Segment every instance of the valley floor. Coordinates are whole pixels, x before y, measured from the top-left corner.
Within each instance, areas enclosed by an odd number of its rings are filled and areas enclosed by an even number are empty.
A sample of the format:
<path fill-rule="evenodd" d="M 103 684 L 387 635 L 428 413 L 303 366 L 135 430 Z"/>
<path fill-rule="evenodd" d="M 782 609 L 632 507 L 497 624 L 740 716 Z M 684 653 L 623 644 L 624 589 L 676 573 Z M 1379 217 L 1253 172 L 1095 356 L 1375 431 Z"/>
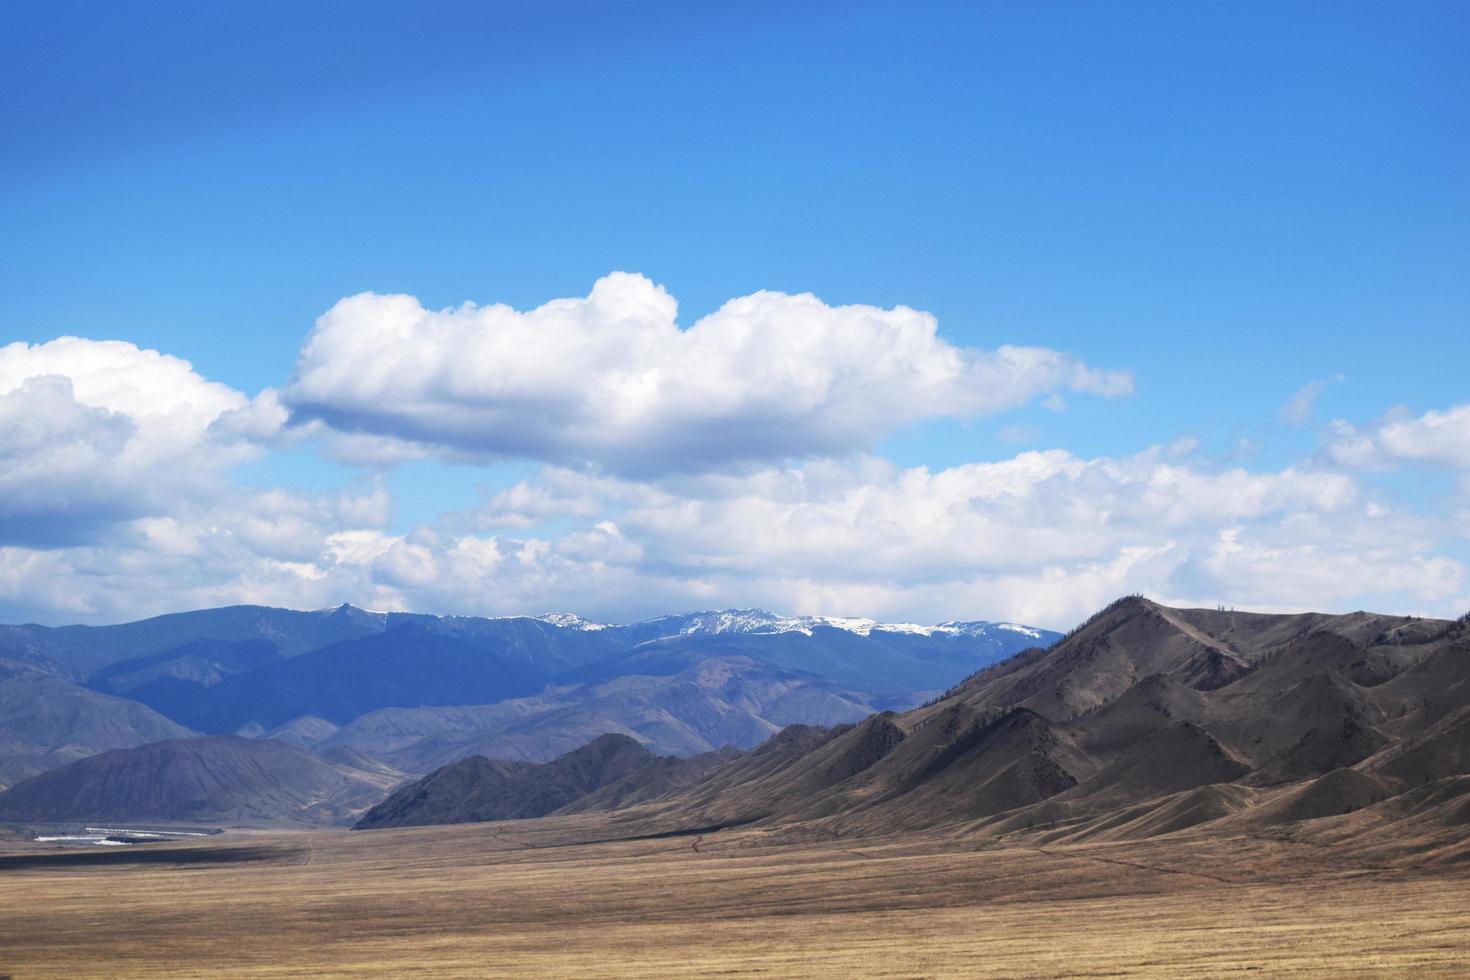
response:
<path fill-rule="evenodd" d="M 1368 864 L 1333 849 L 1286 840 L 1171 838 L 1129 844 L 1008 849 L 951 838 L 849 841 L 781 841 L 750 831 L 587 844 L 574 842 L 618 833 L 605 817 L 352 833 L 234 833 L 207 843 L 97 851 L 45 851 L 16 844 L 0 846 L 0 974 L 14 977 L 147 976 L 683 976 L 1224 976 L 1248 972 L 1310 976 L 1463 975 L 1470 971 L 1470 878 L 1463 871 Z"/>

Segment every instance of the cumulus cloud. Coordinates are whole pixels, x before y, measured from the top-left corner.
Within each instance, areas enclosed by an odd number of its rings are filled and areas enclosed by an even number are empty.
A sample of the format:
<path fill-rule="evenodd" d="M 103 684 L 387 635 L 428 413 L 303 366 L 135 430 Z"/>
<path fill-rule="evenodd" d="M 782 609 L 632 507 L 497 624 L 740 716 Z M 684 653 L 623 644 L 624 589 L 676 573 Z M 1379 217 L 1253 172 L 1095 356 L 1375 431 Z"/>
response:
<path fill-rule="evenodd" d="M 1325 432 L 1325 450 L 1329 458 L 1343 465 L 1368 469 L 1404 464 L 1428 464 L 1470 470 L 1470 403 L 1441 410 L 1430 410 L 1416 417 L 1401 409 L 1370 425 L 1360 427 L 1343 420 L 1334 420 Z"/>
<path fill-rule="evenodd" d="M 344 600 L 385 608 L 490 615 L 531 613 L 559 608 L 614 620 L 710 606 L 759 605 L 787 612 L 856 614 L 924 621 L 987 616 L 1066 628 L 1118 594 L 1139 590 L 1166 601 L 1282 609 L 1378 607 L 1444 615 L 1461 611 L 1470 581 L 1464 564 L 1442 547 L 1454 531 L 1440 520 L 1379 499 L 1349 474 L 1297 467 L 1261 472 L 1221 468 L 1177 445 L 1122 457 L 1084 458 L 1058 449 L 942 469 L 902 468 L 873 457 L 641 480 L 548 466 L 534 478 L 488 494 L 479 510 L 398 533 L 389 528 L 391 501 L 380 484 L 318 496 L 264 490 L 182 508 L 170 516 L 136 519 L 106 542 L 48 552 L 0 548 L 0 609 L 50 611 L 44 618 L 110 620 L 193 605 L 246 601 L 323 607 Z"/>
<path fill-rule="evenodd" d="M 522 313 L 500 304 L 426 311 L 413 296 L 362 294 L 342 300 L 318 320 L 283 396 L 298 422 L 318 421 L 342 432 L 385 437 L 462 458 L 522 457 L 633 475 L 697 471 L 733 463 L 837 455 L 863 450 L 900 425 L 928 418 L 974 418 L 1066 391 L 1116 396 L 1132 390 L 1127 372 L 1095 370 L 1072 356 L 1048 348 L 1005 346 L 992 350 L 956 347 L 939 337 L 934 316 L 904 307 L 828 306 L 810 294 L 761 292 L 733 300 L 685 330 L 678 325 L 675 298 L 643 276 L 616 272 L 598 281 L 585 299 L 559 299 Z"/>
<path fill-rule="evenodd" d="M 1342 540 L 1349 529 L 1326 522 L 1316 515 L 1298 513 L 1279 523 L 1258 528 L 1229 527 L 1216 532 L 1215 541 L 1199 555 L 1199 566 L 1212 582 L 1230 583 L 1230 602 L 1257 610 L 1300 609 L 1303 595 L 1319 607 L 1330 609 L 1377 604 L 1388 609 L 1437 610 L 1446 615 L 1456 615 L 1467 583 L 1465 564 L 1447 556 L 1434 554 L 1393 534 L 1357 535 L 1358 541 Z"/>
<path fill-rule="evenodd" d="M 1429 411 L 1417 417 L 1387 419 L 1378 426 L 1375 434 L 1377 443 L 1386 454 L 1398 460 L 1435 463 L 1461 468 L 1470 468 L 1470 404 L 1463 404 L 1441 411 Z"/>
<path fill-rule="evenodd" d="M 1132 457 L 1085 460 L 1061 450 L 1023 453 L 1001 462 L 966 464 L 933 472 L 923 467 L 900 469 L 876 462 L 858 471 L 832 465 L 763 473 L 738 492 L 659 493 L 630 508 L 623 525 L 656 536 L 667 551 L 678 551 L 701 566 L 835 575 L 912 582 L 1098 560 L 1133 544 L 1161 545 L 1220 523 L 1254 520 L 1297 508 L 1329 513 L 1349 507 L 1358 493 L 1352 481 L 1343 475 L 1287 470 L 1260 475 L 1237 470 L 1208 472 L 1164 460 L 1156 450 Z"/>
<path fill-rule="evenodd" d="M 118 341 L 95 341 L 65 336 L 43 344 L 13 343 L 0 348 L 0 542 L 44 546 L 82 541 L 117 521 L 169 509 L 178 496 L 196 492 L 214 481 L 222 468 L 248 455 L 254 442 L 282 424 L 286 413 L 269 397 L 252 400 L 238 391 L 199 376 L 187 361 Z"/>
<path fill-rule="evenodd" d="M 976 411 L 1055 388 L 1116 391 L 1115 383 L 1053 353 L 964 352 L 937 339 L 931 319 L 912 311 L 825 307 L 812 298 L 760 294 L 737 301 L 685 331 L 675 326 L 672 300 L 648 282 L 628 277 L 630 295 L 561 302 L 526 314 L 469 309 L 429 314 L 400 297 L 402 337 L 339 379 L 379 394 L 385 420 L 419 412 L 436 442 L 410 432 L 331 429 L 325 416 L 286 427 L 330 452 L 371 458 L 434 451 L 476 456 L 513 428 L 509 406 L 541 398 L 540 433 L 568 459 L 508 487 L 486 489 L 479 507 L 406 530 L 392 526 L 393 499 L 380 479 L 318 494 L 239 487 L 226 469 L 264 445 L 278 445 L 307 378 L 336 391 L 312 365 L 341 366 L 311 347 L 337 327 L 314 336 L 292 389 L 252 397 L 201 377 L 186 362 L 127 344 L 72 340 L 0 348 L 0 620 L 110 622 L 188 607 L 247 602 L 310 608 L 347 600 L 374 607 L 489 615 L 569 609 L 612 621 L 709 606 L 760 605 L 786 612 L 864 615 L 925 621 L 986 616 L 1064 628 L 1120 593 L 1141 591 L 1165 601 L 1271 608 L 1372 608 L 1450 615 L 1470 604 L 1470 575 L 1462 552 L 1470 517 L 1381 495 L 1363 468 L 1425 462 L 1464 467 L 1466 407 L 1331 427 L 1323 457 L 1266 471 L 1212 461 L 1192 439 L 1123 456 L 1087 457 L 1056 448 L 943 468 L 905 467 L 851 448 L 896 419 Z M 791 442 L 762 438 L 700 457 L 711 466 L 671 466 L 653 450 L 642 467 L 590 466 L 638 435 L 681 429 L 666 444 L 761 410 L 801 434 Z M 587 368 L 574 342 L 602 343 L 613 381 L 572 385 Z M 464 366 L 446 363 L 436 344 L 486 334 Z M 453 444 L 444 434 L 473 429 L 482 420 L 491 441 Z M 768 372 L 734 369 L 758 364 L 771 343 L 787 345 Z M 801 347 L 809 329 L 834 349 L 825 361 Z M 539 367 L 517 354 L 520 345 L 558 352 Z M 798 442 L 816 456 L 798 464 L 784 458 Z M 623 411 L 603 419 L 595 409 L 621 398 Z M 867 412 L 867 424 L 843 430 L 844 419 Z M 406 371 L 403 350 L 424 354 Z"/>
<path fill-rule="evenodd" d="M 19 341 L 0 348 L 0 392 L 13 391 L 30 378 L 63 377 L 70 381 L 77 402 L 150 423 L 145 434 L 152 444 L 195 439 L 224 413 L 245 408 L 249 399 L 227 386 L 204 379 L 185 360 L 121 341 L 97 341 L 73 337 L 62 337 L 46 343 L 31 345 Z"/>
<path fill-rule="evenodd" d="M 1006 460 L 940 469 L 900 468 L 876 459 L 661 481 L 658 486 L 556 470 L 545 474 L 543 490 L 568 503 L 597 499 L 617 510 L 620 533 L 640 545 L 643 564 L 742 600 L 786 609 L 930 619 L 997 614 L 1065 626 L 1121 592 L 1136 591 L 1188 602 L 1337 607 L 1399 584 L 1394 600 L 1438 609 L 1465 580 L 1461 564 L 1433 553 L 1442 529 L 1419 517 L 1397 516 L 1346 474 L 1295 467 L 1262 473 L 1212 467 L 1173 445 L 1129 456 L 1086 459 L 1061 450 L 1022 453 Z M 1218 545 L 1227 532 L 1239 543 L 1277 542 L 1280 567 L 1312 587 L 1276 591 L 1244 550 L 1225 556 Z M 1334 576 L 1334 567 L 1366 567 L 1378 562 L 1381 576 Z M 521 490 L 542 512 L 548 501 Z"/>
<path fill-rule="evenodd" d="M 392 502 L 381 485 L 372 484 L 317 494 L 225 488 L 217 495 L 174 499 L 168 513 L 121 520 L 84 542 L 45 548 L 0 545 L 0 607 L 4 621 L 116 622 L 164 612 L 238 603 L 258 603 L 299 608 L 327 604 L 344 594 L 362 601 L 396 595 L 368 575 L 360 554 L 344 554 L 344 540 L 355 535 L 376 541 L 384 539 Z"/>

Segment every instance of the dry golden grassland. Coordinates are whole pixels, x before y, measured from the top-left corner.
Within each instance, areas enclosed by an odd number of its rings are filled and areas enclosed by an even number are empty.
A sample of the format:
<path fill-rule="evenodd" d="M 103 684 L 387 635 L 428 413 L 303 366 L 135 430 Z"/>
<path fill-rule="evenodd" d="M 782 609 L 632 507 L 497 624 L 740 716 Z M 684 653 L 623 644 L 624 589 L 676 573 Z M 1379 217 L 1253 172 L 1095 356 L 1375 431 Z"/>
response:
<path fill-rule="evenodd" d="M 585 845 L 566 841 L 609 833 L 595 818 L 354 833 L 235 833 L 208 843 L 166 847 L 207 859 L 198 863 L 138 862 L 146 851 L 110 852 L 96 865 L 84 852 L 68 852 L 63 863 L 35 863 L 45 852 L 12 846 L 0 860 L 0 973 L 15 977 L 376 976 L 986 976 L 1227 976 L 1238 973 L 1332 977 L 1470 975 L 1470 879 L 1462 874 L 1367 867 L 1330 850 L 1267 840 L 1177 839 L 1125 845 L 1001 849 L 948 838 L 783 843 L 753 831 Z"/>

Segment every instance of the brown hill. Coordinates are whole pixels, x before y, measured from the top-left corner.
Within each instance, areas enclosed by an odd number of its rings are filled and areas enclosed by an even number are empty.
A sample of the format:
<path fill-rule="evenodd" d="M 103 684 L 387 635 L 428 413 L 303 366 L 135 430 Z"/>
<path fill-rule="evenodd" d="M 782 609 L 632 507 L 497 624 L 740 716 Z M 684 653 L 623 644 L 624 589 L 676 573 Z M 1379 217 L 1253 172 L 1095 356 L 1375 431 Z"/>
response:
<path fill-rule="evenodd" d="M 109 749 L 128 748 L 159 740 L 187 737 L 193 733 L 142 704 L 88 690 L 54 675 L 0 663 L 0 789 L 48 770 Z"/>
<path fill-rule="evenodd" d="M 601 787 L 557 810 L 561 814 L 617 810 L 659 798 L 695 783 L 712 771 L 728 763 L 742 754 L 738 749 L 728 747 L 717 752 L 704 753 L 686 759 L 673 756 L 659 757 L 650 765 L 636 769 L 622 778 Z"/>
<path fill-rule="evenodd" d="M 407 774 L 379 760 L 347 747 L 338 746 L 315 754 L 322 760 L 348 777 L 366 782 L 386 792 L 399 786 L 409 778 Z"/>
<path fill-rule="evenodd" d="M 170 740 L 93 755 L 25 781 L 0 794 L 0 822 L 53 824 L 80 822 L 128 824 L 138 822 L 239 825 L 327 824 L 345 821 L 381 797 L 382 791 L 371 783 L 349 776 L 309 753 L 282 742 L 226 736 Z"/>
<path fill-rule="evenodd" d="M 832 739 L 832 730 L 814 726 L 792 724 L 751 751 L 716 769 L 684 792 L 668 798 L 674 802 L 657 804 L 671 810 L 670 817 L 673 821 L 688 820 L 707 824 L 749 822 L 768 816 L 777 809 L 778 802 L 771 794 L 779 795 L 787 781 L 783 776 L 793 765 L 806 759 L 810 752 Z M 706 819 L 701 814 L 717 814 Z"/>
<path fill-rule="evenodd" d="M 549 763 L 535 764 L 472 757 L 446 766 L 397 791 L 363 815 L 354 828 L 363 829 L 530 818 L 550 814 L 598 790 L 621 781 L 638 771 L 657 765 L 659 759 L 631 737 L 609 733 Z"/>
<path fill-rule="evenodd" d="M 558 757 L 605 733 L 630 735 L 657 754 L 687 757 L 717 751 L 727 745 L 751 749 L 793 722 L 827 725 L 859 722 L 874 711 L 873 697 L 837 687 L 814 676 L 759 663 L 747 657 L 706 658 L 669 675 L 629 674 L 592 683 L 552 688 L 531 697 L 513 699 L 490 705 L 383 709 L 363 715 L 317 743 L 313 747 L 351 746 L 408 772 L 423 773 L 470 755 L 542 762 Z"/>
<path fill-rule="evenodd" d="M 1414 659 L 1393 677 L 1373 689 L 1374 698 L 1387 715 L 1394 730 L 1409 733 L 1425 729 L 1446 715 L 1470 703 L 1470 637 L 1454 642 L 1429 643 L 1434 649 L 1430 654 Z M 1423 647 L 1392 647 L 1395 653 L 1417 652 Z"/>
<path fill-rule="evenodd" d="M 1118 759 L 1067 793 L 1064 799 L 1088 799 L 1096 805 L 1109 804 L 1120 805 L 1159 797 L 1205 785 L 1232 782 L 1251 771 L 1251 767 L 1225 748 L 1206 730 L 1188 721 L 1182 721 L 1149 736 L 1132 747 Z"/>
<path fill-rule="evenodd" d="M 338 726 L 322 718 L 309 715 L 303 715 L 263 733 L 263 737 L 284 741 L 302 748 L 311 749 L 323 743 L 338 730 Z"/>
<path fill-rule="evenodd" d="M 1321 776 L 1298 783 L 1240 816 L 1234 823 L 1252 827 L 1268 827 L 1348 813 L 1370 806 L 1392 795 L 1382 781 L 1353 769 L 1336 769 Z"/>
<path fill-rule="evenodd" d="M 1446 776 L 1470 772 L 1470 706 L 1464 706 L 1438 721 L 1426 730 L 1404 737 L 1363 762 L 1359 768 L 1401 788 L 1408 788 L 1425 784 Z"/>
<path fill-rule="evenodd" d="M 1449 781 L 1470 780 L 1470 636 L 1464 624 L 1362 613 L 1273 615 L 1164 607 L 1132 596 L 1114 603 L 1051 648 L 1026 651 L 969 677 L 937 701 L 903 714 L 881 713 L 853 726 L 787 728 L 755 749 L 679 787 L 692 767 L 661 764 L 678 777 L 662 782 L 641 774 L 636 791 L 608 790 L 595 798 L 597 808 L 620 808 L 618 825 L 630 833 L 655 834 L 750 823 L 783 835 L 873 834 L 943 826 L 968 834 L 1052 841 L 1111 841 L 1218 828 L 1221 833 L 1374 834 L 1379 848 L 1407 821 L 1440 826 L 1452 854 L 1454 821 L 1470 818 L 1470 804 L 1451 793 L 1411 807 L 1409 800 Z"/>
<path fill-rule="evenodd" d="M 1306 778 L 1353 765 L 1373 755 L 1390 743 L 1388 737 L 1353 712 L 1345 712 L 1336 718 L 1310 729 L 1289 747 L 1271 758 L 1250 776 L 1252 784 L 1268 785 Z"/>
<path fill-rule="evenodd" d="M 532 768 L 533 764 L 519 761 L 491 760 L 476 756 L 446 766 L 395 792 L 365 813 L 355 825 L 355 829 L 471 822 L 499 818 L 493 807 L 500 805 L 496 795 L 515 777 Z"/>
<path fill-rule="evenodd" d="M 1167 674 L 1157 673 L 1146 676 L 1115 699 L 1078 719 L 1074 725 L 1080 747 L 1094 758 L 1110 760 L 1152 735 L 1182 721 L 1201 723 L 1204 718 L 1207 700 L 1203 694 Z"/>
<path fill-rule="evenodd" d="M 1454 624 L 1364 613 L 1277 615 L 1170 609 L 1134 596 L 1111 605 L 1049 650 L 1027 651 L 968 678 L 937 702 L 904 714 L 875 716 L 860 726 L 786 736 L 678 792 L 628 813 L 661 827 L 751 820 L 792 830 L 814 821 L 826 832 L 855 833 L 952 824 L 983 834 L 1028 833 L 1058 839 L 1127 839 L 1229 821 L 1252 811 L 1271 823 L 1314 820 L 1365 806 L 1424 781 L 1470 773 L 1470 638 Z M 772 764 L 755 768 L 767 750 Z"/>
<path fill-rule="evenodd" d="M 946 819 L 967 819 L 1034 804 L 1075 786 L 1088 767 L 1086 757 L 1078 751 L 1069 736 L 1039 714 L 1027 708 L 1016 708 L 993 720 L 976 724 L 952 738 L 936 739 L 929 763 L 901 778 L 883 800 L 883 819 L 906 825 L 921 825 Z M 875 781 L 885 774 L 873 773 L 870 777 Z"/>

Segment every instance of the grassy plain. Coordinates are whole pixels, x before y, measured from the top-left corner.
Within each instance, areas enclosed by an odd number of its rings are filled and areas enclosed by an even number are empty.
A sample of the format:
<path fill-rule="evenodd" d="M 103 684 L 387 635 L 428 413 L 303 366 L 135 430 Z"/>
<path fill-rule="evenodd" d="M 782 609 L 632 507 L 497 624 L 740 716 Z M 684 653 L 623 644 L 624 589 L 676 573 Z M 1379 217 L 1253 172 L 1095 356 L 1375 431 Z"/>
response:
<path fill-rule="evenodd" d="M 0 976 L 29 977 L 365 976 L 370 977 L 497 976 L 995 976 L 1464 975 L 1470 972 L 1470 876 L 1367 864 L 1330 849 L 1277 840 L 1177 838 L 1118 845 L 1006 849 L 947 837 L 852 841 L 780 841 L 748 829 L 703 836 L 576 844 L 615 832 L 601 817 L 370 832 L 240 833 L 203 843 L 104 853 L 42 851 L 14 844 L 0 850 Z M 162 858 L 192 853 L 192 864 Z"/>

